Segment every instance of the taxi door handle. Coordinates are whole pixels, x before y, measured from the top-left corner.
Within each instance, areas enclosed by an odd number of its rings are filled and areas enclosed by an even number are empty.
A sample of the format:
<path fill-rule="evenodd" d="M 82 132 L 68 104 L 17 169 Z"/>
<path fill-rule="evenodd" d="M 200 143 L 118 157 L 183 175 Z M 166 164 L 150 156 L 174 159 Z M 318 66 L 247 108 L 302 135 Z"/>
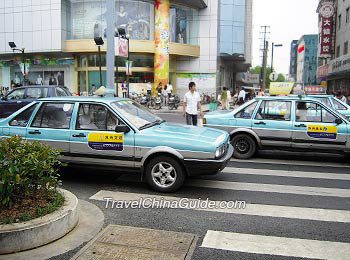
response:
<path fill-rule="evenodd" d="M 299 125 L 295 125 L 295 127 L 306 127 L 306 125 L 305 124 L 301 124 Z"/>
<path fill-rule="evenodd" d="M 266 123 L 264 122 L 256 122 L 253 124 L 260 125 L 266 125 Z"/>
<path fill-rule="evenodd" d="M 82 133 L 77 134 L 71 135 L 74 137 L 78 137 L 76 138 L 81 137 L 86 137 L 86 135 Z"/>
<path fill-rule="evenodd" d="M 40 134 L 42 133 L 38 130 L 34 130 L 36 131 L 30 131 L 27 133 L 32 134 Z"/>

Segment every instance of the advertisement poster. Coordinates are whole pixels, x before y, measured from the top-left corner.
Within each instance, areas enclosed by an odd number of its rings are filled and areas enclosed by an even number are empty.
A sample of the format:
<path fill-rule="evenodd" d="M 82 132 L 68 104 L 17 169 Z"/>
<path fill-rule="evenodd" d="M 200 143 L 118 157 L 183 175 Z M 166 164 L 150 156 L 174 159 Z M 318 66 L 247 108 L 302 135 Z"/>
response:
<path fill-rule="evenodd" d="M 177 92 L 180 97 L 182 97 L 188 90 L 188 86 L 191 81 L 195 82 L 197 91 L 201 94 L 204 93 L 210 94 L 216 91 L 216 74 L 211 74 L 189 73 L 177 73 L 176 84 L 177 82 Z"/>
<path fill-rule="evenodd" d="M 88 1 L 76 0 L 71 0 L 72 4 L 71 6 L 72 24 L 72 34 L 74 39 L 92 39 L 95 37 L 106 37 L 106 5 L 105 1 L 95 0 Z M 141 40 L 150 40 L 150 34 L 151 8 L 152 4 L 146 2 L 132 1 L 116 1 L 116 28 L 124 28 L 130 35 L 130 39 Z"/>
<path fill-rule="evenodd" d="M 304 94 L 304 85 L 300 83 L 288 82 L 271 82 L 270 85 L 270 91 L 269 89 L 270 95 L 288 95 L 292 94 L 296 95 L 300 95 Z"/>

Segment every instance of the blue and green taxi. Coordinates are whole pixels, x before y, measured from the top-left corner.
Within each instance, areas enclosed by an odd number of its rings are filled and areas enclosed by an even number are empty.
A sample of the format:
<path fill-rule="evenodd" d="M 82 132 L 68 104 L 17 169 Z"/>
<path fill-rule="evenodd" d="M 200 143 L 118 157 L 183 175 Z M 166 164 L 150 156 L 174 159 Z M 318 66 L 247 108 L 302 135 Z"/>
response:
<path fill-rule="evenodd" d="M 292 150 L 344 153 L 350 152 L 350 141 L 349 137 L 350 129 L 350 123 L 343 115 L 338 112 L 317 99 L 305 96 L 288 96 L 284 97 L 258 97 L 232 111 L 217 111 L 206 114 L 203 120 L 203 124 L 207 127 L 214 128 L 227 131 L 230 135 L 230 139 L 234 149 L 234 157 L 241 159 L 247 159 L 253 157 L 258 149 L 267 149 Z"/>
<path fill-rule="evenodd" d="M 7 118 L 0 121 L 0 139 L 12 136 L 21 136 L 27 141 L 37 140 L 61 150 L 62 160 L 71 164 L 86 165 L 101 167 L 109 167 L 120 170 L 129 170 L 139 172 L 144 180 L 155 190 L 162 192 L 171 192 L 181 188 L 187 176 L 214 174 L 220 172 L 231 158 L 233 153 L 233 148 L 229 142 L 229 136 L 225 131 L 214 129 L 189 126 L 166 122 L 139 104 L 129 99 L 111 98 L 77 97 L 58 97 L 52 98 L 40 99 L 28 105 Z"/>
<path fill-rule="evenodd" d="M 315 94 L 311 94 L 313 95 L 307 95 L 320 101 L 330 107 L 336 110 L 343 115 L 348 119 L 350 119 L 350 106 L 335 97 L 331 95 Z"/>

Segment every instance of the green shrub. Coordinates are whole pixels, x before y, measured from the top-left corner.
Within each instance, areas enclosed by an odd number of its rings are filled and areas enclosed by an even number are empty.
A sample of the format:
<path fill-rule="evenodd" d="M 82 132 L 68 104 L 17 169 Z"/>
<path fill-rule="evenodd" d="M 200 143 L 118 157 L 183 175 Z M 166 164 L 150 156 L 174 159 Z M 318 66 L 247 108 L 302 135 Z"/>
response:
<path fill-rule="evenodd" d="M 58 169 L 62 164 L 58 159 L 60 152 L 47 145 L 35 141 L 33 142 L 26 142 L 20 137 L 14 137 L 3 139 L 0 143 L 0 207 L 11 207 L 17 200 L 33 194 L 49 192 L 56 190 L 61 183 L 59 179 Z"/>

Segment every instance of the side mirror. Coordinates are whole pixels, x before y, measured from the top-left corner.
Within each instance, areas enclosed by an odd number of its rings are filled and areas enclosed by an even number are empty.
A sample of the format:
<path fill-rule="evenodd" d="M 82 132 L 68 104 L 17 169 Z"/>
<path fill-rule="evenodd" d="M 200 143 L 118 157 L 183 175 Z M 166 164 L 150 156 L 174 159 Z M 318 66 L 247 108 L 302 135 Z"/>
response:
<path fill-rule="evenodd" d="M 336 125 L 342 124 L 343 120 L 342 122 L 342 119 L 338 118 L 336 118 L 334 122 L 334 123 L 338 124 Z"/>
<path fill-rule="evenodd" d="M 130 128 L 128 126 L 124 125 L 117 125 L 115 128 L 115 132 L 122 133 L 126 133 L 130 132 Z"/>

